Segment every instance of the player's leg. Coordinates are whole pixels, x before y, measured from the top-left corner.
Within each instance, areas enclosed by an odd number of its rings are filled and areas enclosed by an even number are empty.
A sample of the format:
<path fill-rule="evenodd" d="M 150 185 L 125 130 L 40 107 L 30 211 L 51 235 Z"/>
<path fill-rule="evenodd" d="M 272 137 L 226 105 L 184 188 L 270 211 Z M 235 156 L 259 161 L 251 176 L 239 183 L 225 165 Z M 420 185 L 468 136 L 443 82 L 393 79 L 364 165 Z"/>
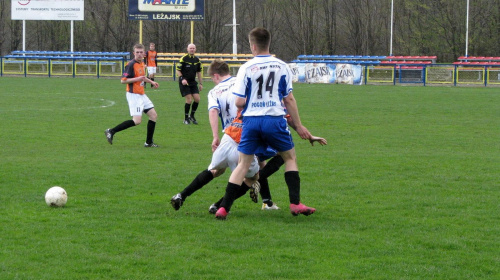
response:
<path fill-rule="evenodd" d="M 260 138 L 259 132 L 261 129 L 261 122 L 260 118 L 250 117 L 243 118 L 243 125 L 246 129 L 243 129 L 240 142 L 238 146 L 239 156 L 238 165 L 233 171 L 229 179 L 224 197 L 220 208 L 215 215 L 217 219 L 225 219 L 234 201 L 236 191 L 241 185 L 253 161 L 256 159 L 254 155 L 255 151 L 257 151 L 259 147 L 264 146 Z"/>
<path fill-rule="evenodd" d="M 184 124 L 190 124 L 189 114 L 191 107 L 193 101 L 192 94 L 187 94 L 183 97 L 185 97 L 185 101 L 184 108 L 185 113 Z"/>
<path fill-rule="evenodd" d="M 225 169 L 222 170 L 222 172 L 217 172 L 219 171 L 214 169 L 210 170 L 206 169 L 198 174 L 194 179 L 184 190 L 177 194 L 172 197 L 171 202 L 172 207 L 176 210 L 179 210 L 188 196 L 192 195 L 195 192 L 200 189 L 211 181 L 216 177 L 223 173 Z"/>
<path fill-rule="evenodd" d="M 126 96 L 129 107 L 129 111 L 131 116 L 132 116 L 132 120 L 127 120 L 123 122 L 112 128 L 105 129 L 105 135 L 107 140 L 111 145 L 113 142 L 114 134 L 115 134 L 121 131 L 140 124 L 142 119 L 142 113 L 144 109 L 144 105 L 139 95 L 127 92 Z"/>
<path fill-rule="evenodd" d="M 154 108 L 150 108 L 152 109 L 145 109 L 144 111 L 148 116 L 149 118 L 147 126 L 147 136 L 145 144 L 145 147 L 159 147 L 154 143 L 153 138 L 154 134 L 156 125 L 157 118 L 157 114 Z"/>
<path fill-rule="evenodd" d="M 228 162 L 228 158 L 231 153 L 235 150 L 234 145 L 238 145 L 228 135 L 224 135 L 219 146 L 212 155 L 212 159 L 210 164 L 207 169 L 201 172 L 184 190 L 177 194 L 172 197 L 171 203 L 175 210 L 178 210 L 182 205 L 185 199 L 201 188 L 205 185 L 209 183 L 212 179 L 221 175 L 225 172 L 226 168 L 229 167 Z"/>
<path fill-rule="evenodd" d="M 193 93 L 192 95 L 193 99 L 190 116 L 190 120 L 193 124 L 197 125 L 198 123 L 196 119 L 195 118 L 195 114 L 199 105 L 200 100 L 200 96 L 199 93 Z"/>
<path fill-rule="evenodd" d="M 289 191 L 290 209 L 292 215 L 296 216 L 300 214 L 307 215 L 313 214 L 317 209 L 306 206 L 300 202 L 300 178 L 296 161 L 296 156 L 294 147 L 287 151 L 278 153 L 283 159 L 285 163 L 285 181 L 287 185 Z"/>
<path fill-rule="evenodd" d="M 235 191 L 234 194 L 234 199 L 236 200 L 246 194 L 250 188 L 244 181 Z M 224 197 L 221 197 L 220 199 L 209 207 L 209 213 L 214 214 L 218 211 L 217 210 L 221 207 L 222 200 L 223 202 Z"/>
<path fill-rule="evenodd" d="M 266 137 L 267 144 L 274 149 L 281 152 L 279 153 L 285 163 L 285 181 L 289 190 L 290 208 L 293 215 L 303 214 L 305 215 L 309 215 L 315 212 L 315 209 L 306 206 L 300 203 L 300 180 L 293 141 L 285 119 L 283 118 L 266 118 L 263 124 L 264 137 Z"/>
<path fill-rule="evenodd" d="M 263 164 L 265 165 L 259 172 L 259 179 L 258 181 L 260 185 L 260 194 L 263 202 L 262 209 L 265 210 L 275 210 L 280 208 L 273 202 L 269 187 L 268 178 L 273 174 L 280 169 L 280 168 L 284 163 L 282 156 L 277 155 L 272 158 L 266 163 Z"/>
<path fill-rule="evenodd" d="M 148 78 L 153 81 L 154 81 L 154 76 L 155 70 L 154 72 L 155 67 L 152 67 L 148 66 L 147 68 L 148 74 Z M 153 88 L 153 84 L 151 84 L 151 88 Z"/>
<path fill-rule="evenodd" d="M 189 116 L 189 112 L 191 107 L 192 100 L 192 96 L 191 94 L 189 85 L 184 86 L 179 80 L 179 87 L 181 95 L 185 100 L 184 108 L 185 116 L 183 123 L 188 125 L 189 124 L 190 124 Z"/>
<path fill-rule="evenodd" d="M 240 152 L 240 159 L 238 165 L 231 175 L 228 183 L 224 197 L 219 209 L 216 214 L 216 219 L 225 219 L 228 212 L 229 212 L 238 192 L 238 189 L 240 189 L 246 174 L 254 158 L 254 155 L 247 155 Z"/>

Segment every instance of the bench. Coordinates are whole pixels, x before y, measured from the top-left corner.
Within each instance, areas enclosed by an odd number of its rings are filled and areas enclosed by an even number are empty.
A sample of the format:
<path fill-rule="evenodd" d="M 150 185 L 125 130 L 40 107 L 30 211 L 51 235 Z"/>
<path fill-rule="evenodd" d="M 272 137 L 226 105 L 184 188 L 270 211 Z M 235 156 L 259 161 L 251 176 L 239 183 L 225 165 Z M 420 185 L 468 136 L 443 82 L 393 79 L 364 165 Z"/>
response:
<path fill-rule="evenodd" d="M 330 60 L 351 61 L 355 61 L 360 60 L 365 61 L 378 60 L 382 60 L 386 58 L 386 56 L 371 56 L 351 55 L 299 55 L 296 60 Z"/>
<path fill-rule="evenodd" d="M 59 51 L 12 51 L 11 53 L 12 55 L 33 56 L 68 56 L 72 57 L 77 56 L 77 57 L 86 56 L 113 57 L 122 57 L 125 59 L 130 59 L 130 52 L 81 52 Z"/>
<path fill-rule="evenodd" d="M 197 53 L 196 56 L 204 63 L 210 63 L 216 59 L 222 59 L 229 63 L 229 62 L 238 63 L 244 63 L 253 58 L 253 54 L 240 54 L 218 53 Z M 186 55 L 186 53 L 157 53 L 157 61 L 163 61 L 178 62 L 182 56 Z"/>
<path fill-rule="evenodd" d="M 388 65 L 426 65 L 434 63 L 430 60 L 414 60 L 416 61 L 410 60 L 389 60 L 387 61 L 382 61 L 381 64 Z"/>
<path fill-rule="evenodd" d="M 406 61 L 406 62 L 413 61 L 431 61 L 431 63 L 436 63 L 437 57 L 438 56 L 387 56 L 386 58 L 387 60 Z"/>
<path fill-rule="evenodd" d="M 459 61 L 457 62 L 453 62 L 454 65 L 471 66 L 498 66 L 500 65 L 500 61 Z"/>
<path fill-rule="evenodd" d="M 460 62 L 489 62 L 493 63 L 496 62 L 500 62 L 500 57 L 492 57 L 474 56 L 462 56 L 458 58 L 459 63 Z"/>

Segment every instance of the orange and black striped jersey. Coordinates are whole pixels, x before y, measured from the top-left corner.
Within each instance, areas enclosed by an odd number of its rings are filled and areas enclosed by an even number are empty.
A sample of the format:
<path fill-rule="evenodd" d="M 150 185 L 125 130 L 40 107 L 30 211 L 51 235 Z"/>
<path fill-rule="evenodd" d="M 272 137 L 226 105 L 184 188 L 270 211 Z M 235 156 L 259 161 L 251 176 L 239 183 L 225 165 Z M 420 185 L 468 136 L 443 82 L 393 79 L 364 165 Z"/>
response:
<path fill-rule="evenodd" d="M 123 74 L 121 80 L 125 80 L 131 78 L 139 77 L 141 76 L 145 76 L 145 65 L 142 61 L 140 62 L 139 62 L 134 59 L 130 61 L 129 61 L 126 66 Z M 126 88 L 127 92 L 139 94 L 143 94 L 145 93 L 144 88 L 144 83 L 145 82 L 141 81 L 140 82 L 136 82 L 132 83 L 126 85 Z"/>
<path fill-rule="evenodd" d="M 150 51 L 152 50 L 148 51 L 147 50 L 145 58 L 146 64 L 149 67 L 156 67 L 157 65 L 157 52 L 155 51 Z"/>

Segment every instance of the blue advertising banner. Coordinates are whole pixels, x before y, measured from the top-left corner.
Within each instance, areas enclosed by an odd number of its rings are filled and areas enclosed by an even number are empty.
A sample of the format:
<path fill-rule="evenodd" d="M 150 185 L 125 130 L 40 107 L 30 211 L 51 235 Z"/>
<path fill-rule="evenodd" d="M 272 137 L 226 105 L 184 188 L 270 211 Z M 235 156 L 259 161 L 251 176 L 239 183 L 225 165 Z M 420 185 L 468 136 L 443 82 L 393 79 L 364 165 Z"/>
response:
<path fill-rule="evenodd" d="M 188 20 L 186 21 L 204 20 L 204 0 L 129 0 L 129 7 L 128 16 L 130 20 L 168 20 L 179 21 Z"/>

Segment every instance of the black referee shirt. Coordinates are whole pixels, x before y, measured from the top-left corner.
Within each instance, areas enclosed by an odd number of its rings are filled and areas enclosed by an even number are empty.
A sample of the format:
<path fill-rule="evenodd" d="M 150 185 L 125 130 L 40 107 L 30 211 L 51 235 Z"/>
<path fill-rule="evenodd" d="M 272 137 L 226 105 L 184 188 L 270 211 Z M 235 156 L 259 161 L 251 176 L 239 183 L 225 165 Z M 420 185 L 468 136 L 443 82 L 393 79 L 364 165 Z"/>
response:
<path fill-rule="evenodd" d="M 201 72 L 201 63 L 198 57 L 189 55 L 190 54 L 187 54 L 182 57 L 176 67 L 176 69 L 180 71 L 182 74 L 183 79 L 187 80 L 190 85 L 192 83 L 190 82 L 195 82 L 196 74 L 197 72 Z"/>

